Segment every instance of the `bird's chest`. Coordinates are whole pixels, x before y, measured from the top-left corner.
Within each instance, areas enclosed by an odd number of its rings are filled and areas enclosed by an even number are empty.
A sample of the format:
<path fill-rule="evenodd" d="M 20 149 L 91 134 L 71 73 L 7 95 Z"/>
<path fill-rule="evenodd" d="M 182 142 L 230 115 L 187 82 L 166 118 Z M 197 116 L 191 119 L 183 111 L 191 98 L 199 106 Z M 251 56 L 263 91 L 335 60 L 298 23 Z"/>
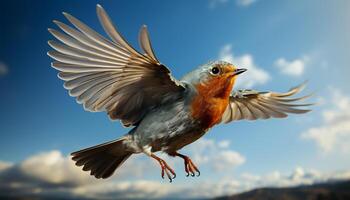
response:
<path fill-rule="evenodd" d="M 228 106 L 228 98 L 222 98 L 208 97 L 200 95 L 196 96 L 196 98 L 195 96 L 191 105 L 191 113 L 192 117 L 200 122 L 203 128 L 207 129 L 210 128 L 221 121 L 222 116 L 225 111 L 227 106 Z"/>

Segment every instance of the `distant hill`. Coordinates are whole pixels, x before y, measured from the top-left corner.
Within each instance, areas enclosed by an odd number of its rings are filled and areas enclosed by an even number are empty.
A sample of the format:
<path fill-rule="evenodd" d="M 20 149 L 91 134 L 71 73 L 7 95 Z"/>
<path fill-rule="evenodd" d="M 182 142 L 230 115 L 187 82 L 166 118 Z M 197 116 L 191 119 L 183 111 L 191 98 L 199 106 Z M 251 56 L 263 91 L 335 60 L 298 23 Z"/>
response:
<path fill-rule="evenodd" d="M 218 200 L 350 200 L 350 180 L 345 181 L 341 181 L 324 183 L 305 186 L 301 186 L 286 188 L 265 188 L 255 189 L 250 191 L 235 195 L 216 198 Z"/>

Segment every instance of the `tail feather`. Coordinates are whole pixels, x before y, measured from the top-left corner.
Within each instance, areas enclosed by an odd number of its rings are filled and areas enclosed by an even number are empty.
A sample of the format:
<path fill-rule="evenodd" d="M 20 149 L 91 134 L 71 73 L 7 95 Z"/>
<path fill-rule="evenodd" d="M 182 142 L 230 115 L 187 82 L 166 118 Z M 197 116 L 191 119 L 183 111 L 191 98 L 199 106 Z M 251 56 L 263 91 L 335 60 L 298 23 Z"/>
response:
<path fill-rule="evenodd" d="M 71 153 L 72 158 L 77 166 L 83 166 L 83 171 L 90 171 L 90 175 L 92 175 L 99 179 L 100 178 L 104 179 L 110 177 L 119 166 L 128 158 L 132 155 L 132 152 L 127 152 L 123 142 L 126 138 L 122 138 L 120 139 L 98 145 L 75 152 Z"/>

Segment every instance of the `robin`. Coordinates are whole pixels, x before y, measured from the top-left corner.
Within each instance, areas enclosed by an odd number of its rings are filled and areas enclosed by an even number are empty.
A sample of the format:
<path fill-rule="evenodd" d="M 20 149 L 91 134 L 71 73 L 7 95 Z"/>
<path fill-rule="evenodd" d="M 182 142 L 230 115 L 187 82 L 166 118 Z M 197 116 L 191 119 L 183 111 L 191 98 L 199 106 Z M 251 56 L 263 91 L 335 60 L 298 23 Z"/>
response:
<path fill-rule="evenodd" d="M 171 182 L 176 175 L 173 169 L 162 159 L 154 154 L 159 151 L 164 152 L 171 156 L 183 158 L 187 176 L 201 173 L 189 157 L 178 152 L 181 148 L 196 141 L 217 124 L 246 119 L 250 120 L 274 118 L 284 118 L 289 113 L 301 114 L 310 111 L 304 108 L 310 104 L 291 103 L 307 98 L 308 96 L 297 98 L 289 97 L 301 91 L 304 85 L 296 87 L 285 93 L 265 92 L 250 90 L 231 91 L 238 75 L 246 71 L 246 69 L 238 68 L 231 63 L 220 61 L 211 62 L 203 65 L 186 75 L 180 80 L 175 79 L 170 73 L 169 69 L 158 60 L 152 48 L 146 25 L 142 26 L 139 37 L 140 45 L 144 53 L 138 52 L 121 36 L 105 11 L 101 6 L 97 4 L 97 15 L 110 40 L 104 37 L 68 13 L 62 13 L 75 28 L 58 21 L 53 21 L 63 32 L 52 29 L 48 29 L 51 34 L 61 42 L 51 41 L 47 42 L 54 50 L 47 52 L 55 61 L 50 65 L 59 71 L 58 77 L 64 81 L 64 86 L 79 104 L 83 104 L 85 110 L 93 112 L 106 111 L 111 120 L 120 120 L 125 127 L 134 127 L 126 134 L 119 139 L 71 153 L 72 157 L 77 166 L 83 166 L 83 170 L 98 178 L 109 178 L 119 166 L 133 154 L 143 153 L 157 161 L 160 165 L 162 178 L 166 175 Z"/>

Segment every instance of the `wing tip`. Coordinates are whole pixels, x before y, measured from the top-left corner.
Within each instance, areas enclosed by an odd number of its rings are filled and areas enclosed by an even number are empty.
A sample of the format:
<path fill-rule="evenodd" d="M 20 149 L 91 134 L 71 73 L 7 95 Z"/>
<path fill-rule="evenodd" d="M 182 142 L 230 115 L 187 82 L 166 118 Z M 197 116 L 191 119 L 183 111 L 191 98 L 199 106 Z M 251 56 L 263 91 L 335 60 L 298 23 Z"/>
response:
<path fill-rule="evenodd" d="M 48 40 L 47 43 L 51 48 L 55 48 L 53 47 L 55 42 L 54 40 Z M 47 51 L 47 53 L 48 53 L 48 52 Z"/>
<path fill-rule="evenodd" d="M 291 88 L 289 91 L 296 90 L 299 92 L 303 90 L 306 86 L 309 81 L 307 80 L 304 81 L 300 84 L 296 86 Z"/>
<path fill-rule="evenodd" d="M 140 34 L 139 36 L 140 40 L 143 34 L 147 35 L 148 38 L 148 29 L 147 25 L 143 24 L 140 29 Z"/>
<path fill-rule="evenodd" d="M 55 24 L 59 27 L 60 27 L 65 24 L 57 20 L 53 20 L 54 25 Z"/>
<path fill-rule="evenodd" d="M 49 33 L 50 32 L 52 35 L 55 30 L 55 29 L 52 28 L 49 28 L 47 29 Z"/>
<path fill-rule="evenodd" d="M 102 13 L 106 15 L 106 12 L 103 7 L 99 4 L 97 4 L 96 7 L 96 11 L 98 15 L 98 16 Z"/>
<path fill-rule="evenodd" d="M 55 66 L 55 62 L 51 62 L 51 64 L 50 64 L 52 68 L 54 68 L 56 70 L 60 71 L 60 69 Z M 60 76 L 59 78 L 61 79 Z M 50 55 L 50 57 L 51 57 L 51 56 Z"/>
<path fill-rule="evenodd" d="M 52 58 L 52 54 L 51 56 L 52 52 L 52 50 L 51 50 L 46 53 L 47 55 L 48 56 Z M 52 67 L 52 62 L 51 65 Z"/>
<path fill-rule="evenodd" d="M 79 20 L 70 14 L 66 12 L 62 12 L 62 13 L 68 20 L 69 21 L 73 24 L 74 24 L 73 21 L 79 21 Z"/>
<path fill-rule="evenodd" d="M 102 4 L 96 4 L 96 9 L 102 9 L 104 8 L 100 5 Z"/>

